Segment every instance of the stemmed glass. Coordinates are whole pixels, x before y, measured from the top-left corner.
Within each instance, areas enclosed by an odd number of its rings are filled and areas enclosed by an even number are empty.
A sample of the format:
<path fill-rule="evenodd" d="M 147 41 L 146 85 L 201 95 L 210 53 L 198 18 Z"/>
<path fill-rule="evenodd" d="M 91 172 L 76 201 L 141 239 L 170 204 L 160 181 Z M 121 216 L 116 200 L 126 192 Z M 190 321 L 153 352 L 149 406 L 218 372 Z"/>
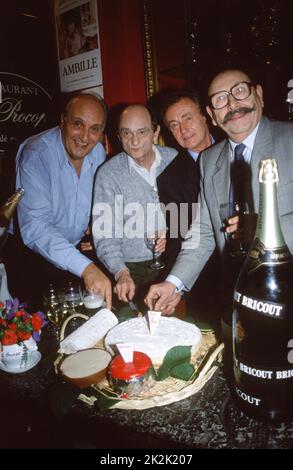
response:
<path fill-rule="evenodd" d="M 64 292 L 64 299 L 65 303 L 67 303 L 69 310 L 71 310 L 76 311 L 74 310 L 82 305 L 83 305 L 83 298 L 80 285 L 77 285 L 71 282 L 68 282 L 68 284 L 65 289 Z"/>
<path fill-rule="evenodd" d="M 250 214 L 249 206 L 247 202 L 228 202 L 230 203 L 220 204 L 220 215 L 224 231 L 229 225 L 228 219 L 235 216 L 244 216 Z M 238 239 L 232 237 L 232 234 L 227 234 L 228 251 L 231 256 L 234 257 L 240 256 L 245 257 L 247 254 L 247 250 L 244 245 L 242 240 L 240 238 Z M 240 232 L 244 229 L 241 226 L 236 232 Z"/>
<path fill-rule="evenodd" d="M 60 325 L 64 319 L 63 302 L 63 295 L 61 292 L 57 292 L 52 284 L 50 284 L 48 292 L 44 295 L 43 300 L 44 307 L 45 311 L 47 317 L 50 322 L 56 325 Z"/>
<path fill-rule="evenodd" d="M 146 232 L 144 236 L 146 246 L 152 251 L 153 259 L 150 265 L 149 265 L 151 269 L 156 270 L 164 269 L 165 265 L 160 259 L 160 253 L 156 251 L 156 244 L 159 238 L 159 233 L 160 232 L 156 231 L 150 234 Z"/>

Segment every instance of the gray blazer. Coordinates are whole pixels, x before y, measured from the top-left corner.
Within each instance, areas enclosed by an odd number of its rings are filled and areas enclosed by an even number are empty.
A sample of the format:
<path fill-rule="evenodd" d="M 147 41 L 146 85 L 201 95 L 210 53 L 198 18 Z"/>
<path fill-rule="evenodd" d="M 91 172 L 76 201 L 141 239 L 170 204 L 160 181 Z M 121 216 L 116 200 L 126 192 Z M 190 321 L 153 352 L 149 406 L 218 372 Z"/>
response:
<path fill-rule="evenodd" d="M 229 198 L 230 176 L 230 152 L 228 138 L 203 152 L 200 163 L 201 179 L 200 200 L 200 216 L 193 223 L 182 246 L 182 249 L 170 274 L 177 276 L 189 290 L 192 287 L 215 247 L 223 254 L 225 243 L 225 236 L 221 228 L 221 222 L 219 209 L 221 204 L 228 202 Z M 280 219 L 284 237 L 289 248 L 293 254 L 293 123 L 285 122 L 274 122 L 264 117 L 261 121 L 257 133 L 251 158 L 252 188 L 252 193 L 255 213 L 258 213 L 259 195 L 259 186 L 258 177 L 259 163 L 261 159 L 272 157 L 277 160 L 279 176 L 278 196 Z"/>

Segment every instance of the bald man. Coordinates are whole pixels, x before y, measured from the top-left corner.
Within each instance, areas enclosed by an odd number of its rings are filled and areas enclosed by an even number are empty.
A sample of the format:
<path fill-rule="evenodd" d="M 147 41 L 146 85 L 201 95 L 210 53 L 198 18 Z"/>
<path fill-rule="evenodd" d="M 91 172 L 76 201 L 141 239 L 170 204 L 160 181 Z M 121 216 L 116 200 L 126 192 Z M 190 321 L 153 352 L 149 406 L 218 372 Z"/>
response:
<path fill-rule="evenodd" d="M 94 192 L 93 219 L 93 235 L 97 256 L 116 280 L 115 289 L 119 299 L 125 303 L 134 297 L 137 288 L 155 279 L 158 273 L 149 266 L 152 260 L 152 251 L 145 245 L 144 235 L 148 230 L 152 231 L 151 224 L 156 221 L 156 230 L 160 232 L 163 238 L 166 230 L 164 217 L 161 212 L 158 196 L 156 179 L 177 154 L 176 150 L 166 147 L 155 145 L 160 129 L 153 119 L 148 109 L 144 105 L 137 104 L 126 107 L 120 117 L 118 135 L 124 151 L 114 157 L 103 165 L 97 173 Z M 163 239 L 157 242 L 156 249 L 159 253 L 166 247 Z M 109 214 L 104 219 L 104 214 Z"/>
<path fill-rule="evenodd" d="M 88 229 L 92 199 L 92 189 L 96 169 L 105 159 L 105 152 L 101 143 L 106 117 L 106 107 L 103 101 L 95 95 L 78 93 L 69 100 L 62 114 L 60 126 L 51 129 L 29 138 L 20 146 L 16 159 L 17 174 L 16 179 L 16 187 L 24 187 L 25 194 L 18 208 L 18 226 L 14 226 L 14 234 L 9 237 L 5 259 L 8 276 L 9 290 L 22 301 L 28 302 L 29 308 L 42 308 L 42 292 L 47 289 L 50 281 L 61 287 L 69 280 L 83 280 L 87 288 L 92 291 L 100 291 L 106 299 L 109 308 L 111 304 L 111 283 L 99 268 L 86 256 L 88 252 L 81 253 L 77 246 Z"/>

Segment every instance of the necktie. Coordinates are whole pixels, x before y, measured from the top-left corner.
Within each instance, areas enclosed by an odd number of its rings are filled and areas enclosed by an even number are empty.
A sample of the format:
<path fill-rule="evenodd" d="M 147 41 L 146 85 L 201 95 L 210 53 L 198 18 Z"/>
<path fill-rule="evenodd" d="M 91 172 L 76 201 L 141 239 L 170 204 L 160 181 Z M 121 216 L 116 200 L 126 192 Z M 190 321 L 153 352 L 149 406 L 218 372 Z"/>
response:
<path fill-rule="evenodd" d="M 246 147 L 243 143 L 236 145 L 234 152 L 234 160 L 231 165 L 231 179 L 229 199 L 229 203 L 238 202 L 246 202 L 246 189 L 248 177 L 249 169 L 249 165 L 245 161 L 243 153 Z"/>
<path fill-rule="evenodd" d="M 245 144 L 241 143 L 236 146 L 234 150 L 234 158 L 235 162 L 245 162 L 243 153 L 246 147 Z"/>

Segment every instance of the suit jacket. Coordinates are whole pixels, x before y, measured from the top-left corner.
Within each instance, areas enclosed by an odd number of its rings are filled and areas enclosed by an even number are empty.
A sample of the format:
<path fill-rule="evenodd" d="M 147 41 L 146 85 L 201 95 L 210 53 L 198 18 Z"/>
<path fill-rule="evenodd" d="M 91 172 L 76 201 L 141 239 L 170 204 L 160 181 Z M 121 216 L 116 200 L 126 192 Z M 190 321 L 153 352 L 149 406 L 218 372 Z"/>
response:
<path fill-rule="evenodd" d="M 180 235 L 180 221 L 179 212 L 181 203 L 186 203 L 186 219 L 184 222 L 187 231 L 191 224 L 195 214 L 193 204 L 198 201 L 199 185 L 200 180 L 199 165 L 185 149 L 182 149 L 174 159 L 157 178 L 157 184 L 159 197 L 160 201 L 166 205 L 170 203 L 175 203 L 178 211 L 178 225 L 175 227 L 178 231 L 178 237 L 174 238 L 170 237 L 171 232 L 170 223 L 170 214 L 168 210 L 166 213 L 166 222 L 169 229 L 167 233 L 167 245 L 163 257 L 169 271 L 173 265 L 181 248 L 181 244 L 183 239 Z"/>
<path fill-rule="evenodd" d="M 196 219 L 187 235 L 175 265 L 171 273 L 179 278 L 189 290 L 192 287 L 215 247 L 223 254 L 225 245 L 225 235 L 221 229 L 221 221 L 219 209 L 221 204 L 228 202 L 229 198 L 230 176 L 230 152 L 228 138 L 205 151 L 200 161 L 201 180 L 200 185 L 200 216 Z M 280 221 L 284 237 L 289 249 L 293 254 L 293 124 L 288 122 L 274 122 L 262 117 L 257 133 L 251 158 L 251 185 L 254 209 L 258 213 L 259 195 L 259 186 L 258 177 L 259 163 L 261 159 L 272 157 L 277 160 L 279 176 L 278 197 Z"/>

